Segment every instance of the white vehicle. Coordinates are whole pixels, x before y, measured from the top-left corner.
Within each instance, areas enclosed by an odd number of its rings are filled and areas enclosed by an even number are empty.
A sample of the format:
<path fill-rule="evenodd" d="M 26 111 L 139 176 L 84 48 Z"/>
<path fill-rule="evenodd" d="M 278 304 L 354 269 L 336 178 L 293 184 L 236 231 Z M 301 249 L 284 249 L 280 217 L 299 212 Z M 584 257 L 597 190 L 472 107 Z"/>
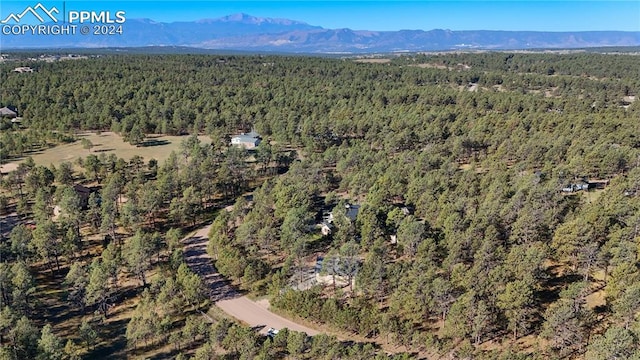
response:
<path fill-rule="evenodd" d="M 279 332 L 279 330 L 273 328 L 269 328 L 267 332 L 267 336 L 271 338 L 274 338 Z"/>

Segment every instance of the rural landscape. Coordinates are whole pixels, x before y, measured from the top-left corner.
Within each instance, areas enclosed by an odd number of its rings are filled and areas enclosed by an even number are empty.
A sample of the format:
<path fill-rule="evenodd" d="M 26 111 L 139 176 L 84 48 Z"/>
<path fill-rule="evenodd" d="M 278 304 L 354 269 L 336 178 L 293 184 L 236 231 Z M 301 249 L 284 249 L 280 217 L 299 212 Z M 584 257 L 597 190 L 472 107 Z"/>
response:
<path fill-rule="evenodd" d="M 0 359 L 8 359 L 622 359 L 640 359 L 640 116 L 638 54 L 618 48 L 583 51 L 455 52 L 368 56 L 242 55 L 88 52 L 63 62 L 59 53 L 15 52 L 3 53 L 0 71 Z"/>

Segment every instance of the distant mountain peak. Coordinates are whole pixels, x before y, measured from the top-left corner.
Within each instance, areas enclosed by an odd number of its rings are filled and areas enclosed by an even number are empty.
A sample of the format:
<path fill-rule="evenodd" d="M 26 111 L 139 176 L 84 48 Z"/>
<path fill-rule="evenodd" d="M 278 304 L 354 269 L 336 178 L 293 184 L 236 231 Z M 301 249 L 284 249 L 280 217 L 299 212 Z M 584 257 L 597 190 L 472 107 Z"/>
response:
<path fill-rule="evenodd" d="M 135 21 L 136 21 L 140 23 L 153 25 L 158 24 L 162 24 L 150 18 L 135 18 L 130 20 Z M 127 20 L 129 20 L 128 18 Z"/>
<path fill-rule="evenodd" d="M 587 32 L 480 31 L 453 31 L 448 29 L 387 31 L 353 30 L 348 28 L 328 29 L 293 20 L 253 16 L 245 13 L 237 13 L 222 17 L 193 21 L 157 22 L 150 19 L 132 19 L 123 25 L 124 35 L 116 37 L 101 37 L 88 42 L 92 38 L 79 34 L 38 36 L 7 36 L 2 38 L 3 48 L 91 47 L 133 47 L 161 45 L 228 50 L 321 53 L 370 53 L 420 51 L 437 51 L 467 49 L 499 50 L 504 49 L 579 48 L 613 46 L 640 46 L 640 32 L 621 32 L 611 31 Z M 16 15 L 6 21 L 18 22 L 18 15 L 31 16 L 28 8 L 25 13 Z"/>
<path fill-rule="evenodd" d="M 303 22 L 286 19 L 278 18 L 268 18 L 252 16 L 252 15 L 244 13 L 237 13 L 218 18 L 210 19 L 212 18 L 198 20 L 197 23 L 236 23 L 252 25 L 260 25 L 264 24 L 289 26 L 294 25 L 309 25 Z"/>
<path fill-rule="evenodd" d="M 227 22 L 249 22 L 253 23 L 258 22 L 262 22 L 265 20 L 262 18 L 257 17 L 244 13 L 236 13 L 219 18 L 220 21 Z"/>

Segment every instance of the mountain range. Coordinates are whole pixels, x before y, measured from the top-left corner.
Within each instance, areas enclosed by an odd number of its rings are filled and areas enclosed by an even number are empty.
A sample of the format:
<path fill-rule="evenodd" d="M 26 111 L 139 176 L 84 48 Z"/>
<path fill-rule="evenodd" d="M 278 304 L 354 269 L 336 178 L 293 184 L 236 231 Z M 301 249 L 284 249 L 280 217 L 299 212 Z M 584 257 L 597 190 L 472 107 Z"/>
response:
<path fill-rule="evenodd" d="M 1 49 L 51 48 L 143 47 L 148 46 L 182 46 L 205 49 L 297 53 L 370 53 L 459 50 L 483 50 L 563 49 L 615 46 L 640 46 L 640 32 L 604 31 L 574 32 L 494 31 L 481 30 L 473 31 L 429 30 L 374 31 L 368 30 L 328 29 L 293 20 L 283 19 L 262 18 L 240 13 L 214 19 L 206 19 L 190 22 L 156 22 L 150 19 L 127 19 L 122 26 L 122 34 L 104 35 L 93 35 L 93 27 L 90 34 L 82 35 L 79 30 L 73 35 L 3 35 L 0 44 Z"/>

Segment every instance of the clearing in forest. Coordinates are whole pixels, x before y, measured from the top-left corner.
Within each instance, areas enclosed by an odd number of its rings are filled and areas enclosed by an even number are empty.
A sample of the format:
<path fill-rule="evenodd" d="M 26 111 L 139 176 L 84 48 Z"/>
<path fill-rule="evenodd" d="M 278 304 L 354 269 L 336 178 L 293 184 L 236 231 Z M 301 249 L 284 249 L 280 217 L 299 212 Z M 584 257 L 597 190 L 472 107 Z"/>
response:
<path fill-rule="evenodd" d="M 25 154 L 25 158 L 30 155 L 37 165 L 49 166 L 51 164 L 57 166 L 63 162 L 73 162 L 80 157 L 84 158 L 90 154 L 98 156 L 103 153 L 106 155 L 113 153 L 118 157 L 128 161 L 135 155 L 141 156 L 146 161 L 153 158 L 162 163 L 167 159 L 171 152 L 178 149 L 181 142 L 187 138 L 187 136 L 152 135 L 145 139 L 145 145 L 139 146 L 132 145 L 124 141 L 122 137 L 112 132 L 104 132 L 99 134 L 93 133 L 82 133 L 77 135 L 78 140 L 70 144 L 65 144 L 41 151 Z M 17 164 L 24 160 L 20 160 L 2 165 L 0 169 L 4 173 L 15 169 Z M 82 139 L 86 139 L 90 141 L 93 146 L 89 149 L 83 147 Z M 211 139 L 207 136 L 199 136 L 199 140 L 203 143 L 210 143 Z"/>

